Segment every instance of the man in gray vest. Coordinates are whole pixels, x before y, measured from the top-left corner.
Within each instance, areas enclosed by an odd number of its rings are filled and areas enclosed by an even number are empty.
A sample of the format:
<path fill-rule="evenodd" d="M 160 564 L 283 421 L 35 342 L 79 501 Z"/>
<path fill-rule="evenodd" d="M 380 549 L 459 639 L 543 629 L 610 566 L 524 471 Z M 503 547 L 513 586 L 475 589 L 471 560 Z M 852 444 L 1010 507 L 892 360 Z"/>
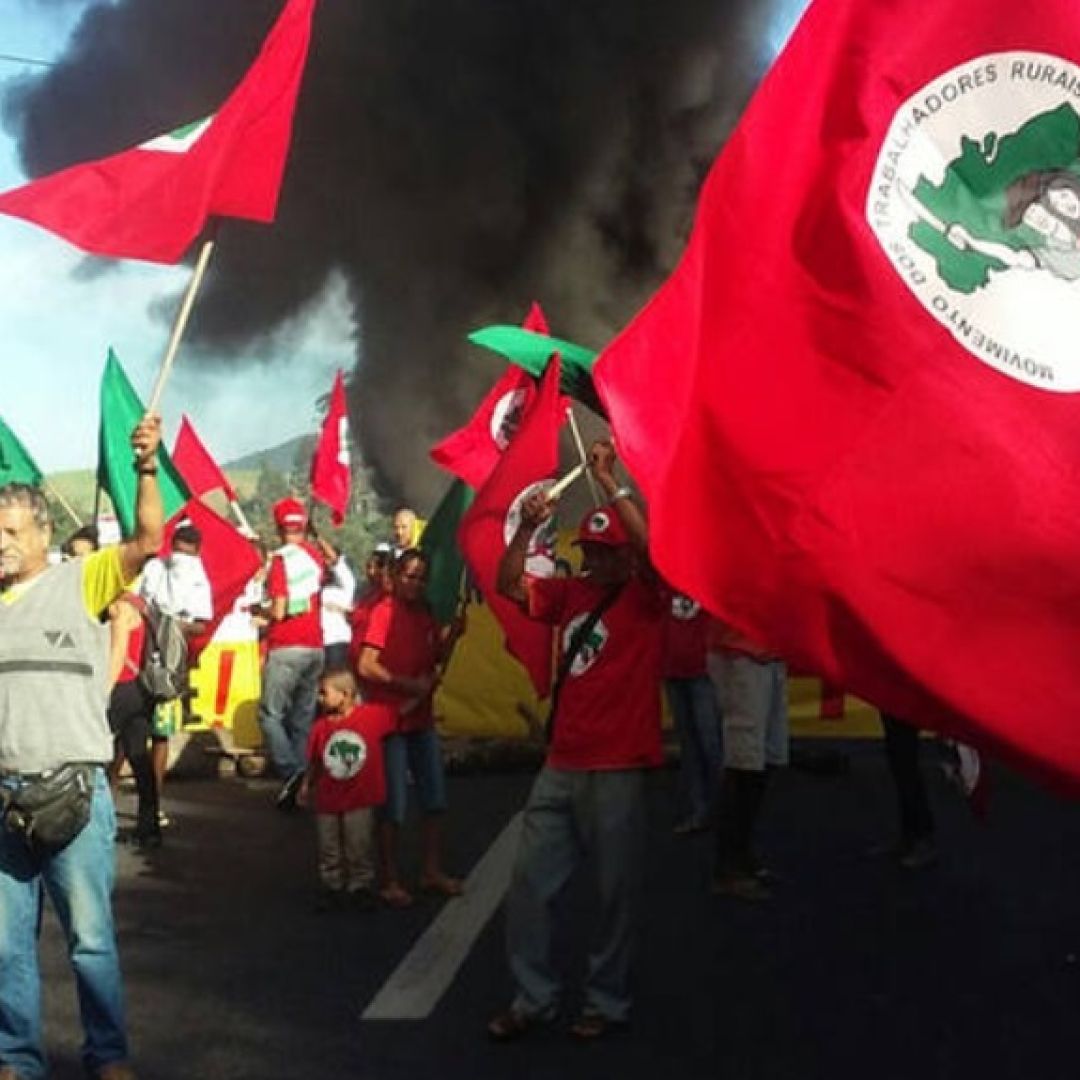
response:
<path fill-rule="evenodd" d="M 134 535 L 119 544 L 50 566 L 51 529 L 46 500 L 39 489 L 21 484 L 0 486 L 0 786 L 14 795 L 67 764 L 91 765 L 93 792 L 89 821 L 60 851 L 46 853 L 32 847 L 14 829 L 0 828 L 0 1080 L 39 1080 L 48 1072 L 41 1025 L 37 938 L 43 890 L 49 894 L 68 942 L 84 1031 L 83 1062 L 89 1076 L 98 1080 L 133 1080 L 124 1021 L 122 985 L 111 906 L 114 877 L 115 812 L 105 773 L 114 751 L 107 721 L 109 629 L 101 617 L 110 602 L 130 586 L 163 540 L 163 507 L 156 474 L 161 418 L 148 413 L 131 434 L 137 489 Z"/>

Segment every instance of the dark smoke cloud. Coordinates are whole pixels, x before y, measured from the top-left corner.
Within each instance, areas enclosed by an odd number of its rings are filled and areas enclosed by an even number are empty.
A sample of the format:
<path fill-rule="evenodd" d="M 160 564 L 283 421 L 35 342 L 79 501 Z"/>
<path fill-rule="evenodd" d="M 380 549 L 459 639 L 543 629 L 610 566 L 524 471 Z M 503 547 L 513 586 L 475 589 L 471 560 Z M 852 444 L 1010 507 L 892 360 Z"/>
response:
<path fill-rule="evenodd" d="M 517 322 L 533 299 L 541 301 L 555 334 L 599 348 L 625 323 L 674 264 L 686 235 L 700 181 L 768 61 L 767 34 L 790 0 L 320 0 L 278 223 L 271 229 L 229 222 L 189 332 L 200 356 L 242 358 L 247 346 L 304 309 L 336 270 L 345 276 L 358 317 L 358 357 L 352 408 L 363 451 L 388 494 L 427 507 L 446 481 L 428 462 L 427 447 L 465 419 L 501 365 L 465 343 L 466 332 L 489 322 Z M 281 0 L 124 0 L 89 11 L 61 64 L 10 97 L 3 121 L 19 137 L 25 167 L 33 175 L 115 151 L 215 108 L 237 81 L 281 7 Z"/>

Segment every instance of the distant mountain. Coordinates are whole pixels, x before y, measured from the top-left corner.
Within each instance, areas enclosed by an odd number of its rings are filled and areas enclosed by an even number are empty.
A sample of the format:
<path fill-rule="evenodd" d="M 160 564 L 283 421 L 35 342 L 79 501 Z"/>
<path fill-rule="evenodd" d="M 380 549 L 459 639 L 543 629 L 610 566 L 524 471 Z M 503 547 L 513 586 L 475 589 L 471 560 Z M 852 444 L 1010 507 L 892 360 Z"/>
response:
<path fill-rule="evenodd" d="M 294 468 L 298 461 L 309 462 L 313 454 L 317 439 L 316 435 L 312 434 L 294 438 L 276 446 L 260 450 L 223 464 L 222 467 L 227 473 L 247 471 L 261 471 L 265 465 L 277 471 L 288 472 Z"/>

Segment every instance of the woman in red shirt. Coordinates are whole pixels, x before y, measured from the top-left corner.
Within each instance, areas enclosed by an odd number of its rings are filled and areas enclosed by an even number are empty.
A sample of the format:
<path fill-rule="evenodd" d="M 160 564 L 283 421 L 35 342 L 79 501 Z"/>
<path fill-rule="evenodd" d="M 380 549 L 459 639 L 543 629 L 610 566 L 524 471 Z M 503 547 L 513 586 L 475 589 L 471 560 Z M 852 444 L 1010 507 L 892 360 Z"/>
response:
<path fill-rule="evenodd" d="M 388 801 L 381 808 L 378 836 L 383 885 L 380 896 L 389 906 L 402 907 L 412 904 L 412 897 L 400 881 L 397 853 L 399 831 L 407 813 L 407 775 L 412 774 L 422 815 L 420 889 L 446 896 L 460 896 L 462 884 L 442 869 L 442 817 L 446 808 L 445 778 L 440 744 L 434 723 L 433 696 L 442 663 L 456 635 L 439 627 L 425 598 L 428 569 L 427 557 L 418 549 L 407 549 L 397 558 L 391 570 L 391 593 L 372 607 L 360 646 L 358 669 L 364 701 L 393 706 L 397 716 L 396 732 L 384 741 Z"/>

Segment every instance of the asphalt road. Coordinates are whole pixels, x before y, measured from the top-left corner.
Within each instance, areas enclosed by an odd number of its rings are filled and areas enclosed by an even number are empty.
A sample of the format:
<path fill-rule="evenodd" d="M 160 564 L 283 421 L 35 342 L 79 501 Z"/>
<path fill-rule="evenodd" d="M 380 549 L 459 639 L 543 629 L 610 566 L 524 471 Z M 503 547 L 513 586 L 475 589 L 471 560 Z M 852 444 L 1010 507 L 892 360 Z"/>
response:
<path fill-rule="evenodd" d="M 1073 1080 L 1080 1072 L 1076 1035 L 1080 997 L 1080 813 L 1003 769 L 995 772 L 990 821 L 980 825 L 936 771 L 931 777 L 943 854 L 937 867 L 907 874 L 869 851 L 891 834 L 891 791 L 877 743 L 836 744 L 849 768 L 833 775 L 792 768 L 777 778 L 766 807 L 760 847 L 782 882 L 772 902 L 755 905 L 709 895 L 710 837 L 672 837 L 672 771 L 653 779 L 647 917 L 642 933 L 637 1009 L 632 1030 L 595 1045 L 577 1046 L 558 1029 L 510 1046 L 490 1046 L 482 1032 L 488 1016 L 506 1004 L 510 990 L 502 954 L 500 912 L 481 917 L 501 873 L 496 842 L 523 801 L 530 777 L 526 771 L 452 776 L 449 863 L 470 879 L 470 909 L 449 910 L 465 901 L 422 900 L 410 911 L 315 912 L 314 837 L 311 819 L 275 812 L 271 781 L 205 777 L 170 780 L 164 803 L 174 820 L 162 850 L 145 856 L 121 847 L 116 903 L 136 1064 L 142 1080 L 574 1080 L 589 1077 L 751 1080 Z M 81 1077 L 73 986 L 54 919 L 46 919 L 42 944 L 48 1036 L 56 1080 Z M 375 1003 L 384 1018 L 416 997 L 432 997 L 430 1016 L 365 1019 Z M 566 899 L 574 911 L 588 912 L 588 892 L 573 889 Z M 562 945 L 570 969 L 581 942 L 573 931 Z M 449 982 L 443 993 L 422 984 L 438 971 Z M 129 815 L 133 796 L 122 792 L 119 808 Z"/>

